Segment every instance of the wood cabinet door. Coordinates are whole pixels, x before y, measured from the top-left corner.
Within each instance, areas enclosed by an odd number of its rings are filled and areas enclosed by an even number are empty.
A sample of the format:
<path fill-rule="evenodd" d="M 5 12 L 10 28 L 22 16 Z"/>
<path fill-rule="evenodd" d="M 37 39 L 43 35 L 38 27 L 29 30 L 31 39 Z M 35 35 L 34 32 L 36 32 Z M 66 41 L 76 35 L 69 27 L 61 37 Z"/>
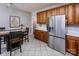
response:
<path fill-rule="evenodd" d="M 77 53 L 76 42 L 75 38 L 71 36 L 67 36 L 67 44 L 66 42 L 67 46 L 67 51 L 72 52 L 70 53 L 76 54 Z"/>
<path fill-rule="evenodd" d="M 48 33 L 47 32 L 43 32 L 43 41 L 46 43 L 48 43 Z"/>
<path fill-rule="evenodd" d="M 42 34 L 41 36 L 41 31 L 37 30 L 34 30 L 34 37 L 37 39 L 41 40 L 42 36 L 41 38 Z"/>
<path fill-rule="evenodd" d="M 67 7 L 63 6 L 59 8 L 60 10 L 60 15 L 65 15 L 66 8 Z"/>
<path fill-rule="evenodd" d="M 66 9 L 67 7 L 67 17 L 66 15 L 67 19 L 67 23 L 68 25 L 72 25 L 75 24 L 75 14 L 74 10 L 75 12 L 74 5 L 75 4 L 71 4 L 67 5 Z"/>
<path fill-rule="evenodd" d="M 76 11 L 75 12 L 75 17 L 76 15 L 75 20 L 75 24 L 78 24 L 79 26 L 79 4 L 76 4 L 75 7 Z"/>
<path fill-rule="evenodd" d="M 72 52 L 72 53 L 76 52 L 75 43 L 76 42 L 72 39 L 71 39 L 67 40 L 68 47 L 67 45 L 68 50 Z"/>
<path fill-rule="evenodd" d="M 77 54 L 79 57 L 79 36 L 77 39 L 77 47 L 78 45 L 77 50 Z"/>
<path fill-rule="evenodd" d="M 41 40 L 42 38 L 42 34 L 40 30 L 38 30 L 38 39 Z"/>
<path fill-rule="evenodd" d="M 41 13 L 39 13 L 41 12 L 37 13 L 37 23 L 40 23 L 41 19 Z"/>
<path fill-rule="evenodd" d="M 48 33 L 44 31 L 36 30 L 34 30 L 34 37 L 39 40 L 44 41 L 42 42 L 48 43 Z"/>
<path fill-rule="evenodd" d="M 60 8 L 58 8 L 60 7 L 56 8 L 56 15 L 60 15 Z"/>
<path fill-rule="evenodd" d="M 42 21 L 40 21 L 44 24 L 47 24 L 48 20 L 47 22 L 47 13 L 48 12 L 44 11 L 42 13 Z"/>
<path fill-rule="evenodd" d="M 43 12 L 40 12 L 40 24 L 43 23 Z"/>
<path fill-rule="evenodd" d="M 56 14 L 56 8 L 52 9 L 52 16 L 55 16 Z"/>
<path fill-rule="evenodd" d="M 44 31 L 39 31 L 39 40 L 40 40 L 46 43 L 48 42 L 48 33 Z"/>
<path fill-rule="evenodd" d="M 47 17 L 47 13 L 48 12 L 45 11 L 37 13 L 37 23 L 42 24 L 47 24 L 48 22 Z"/>
<path fill-rule="evenodd" d="M 47 17 L 52 16 L 52 10 L 47 10 Z"/>

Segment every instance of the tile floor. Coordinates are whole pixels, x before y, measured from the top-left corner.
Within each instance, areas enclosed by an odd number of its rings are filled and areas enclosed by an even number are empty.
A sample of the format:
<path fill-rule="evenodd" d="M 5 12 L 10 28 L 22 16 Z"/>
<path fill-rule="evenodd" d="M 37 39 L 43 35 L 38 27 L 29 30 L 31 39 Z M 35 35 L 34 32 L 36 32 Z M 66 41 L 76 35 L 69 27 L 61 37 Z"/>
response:
<path fill-rule="evenodd" d="M 33 36 L 30 36 L 29 42 L 25 41 L 24 42 L 22 46 L 22 52 L 21 54 L 19 49 L 18 49 L 12 52 L 12 56 L 74 56 L 68 53 L 65 55 L 59 52 L 57 52 L 57 51 L 52 49 L 47 46 L 47 44 L 45 44 L 45 43 L 33 38 Z M 7 52 L 6 49 L 6 45 L 2 43 L 2 54 L 0 56 L 10 56 L 10 52 Z"/>

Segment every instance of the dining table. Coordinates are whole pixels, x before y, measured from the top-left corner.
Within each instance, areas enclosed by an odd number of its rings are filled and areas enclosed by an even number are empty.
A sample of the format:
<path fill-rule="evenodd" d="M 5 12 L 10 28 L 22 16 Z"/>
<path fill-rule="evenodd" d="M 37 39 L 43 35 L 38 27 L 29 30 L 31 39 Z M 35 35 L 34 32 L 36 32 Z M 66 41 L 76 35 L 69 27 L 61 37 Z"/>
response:
<path fill-rule="evenodd" d="M 1 37 L 4 37 L 9 34 L 9 31 L 0 31 L 0 55 L 1 53 Z"/>
<path fill-rule="evenodd" d="M 22 29 L 9 29 L 11 30 L 6 30 L 0 31 L 0 55 L 1 53 L 1 37 L 9 36 L 10 32 L 17 31 L 22 31 Z M 9 46 L 7 46 L 7 52 L 9 50 Z M 5 38 L 8 42 L 9 40 Z M 24 29 L 23 33 L 25 31 Z M 10 43 L 6 44 L 9 45 L 9 44 Z"/>

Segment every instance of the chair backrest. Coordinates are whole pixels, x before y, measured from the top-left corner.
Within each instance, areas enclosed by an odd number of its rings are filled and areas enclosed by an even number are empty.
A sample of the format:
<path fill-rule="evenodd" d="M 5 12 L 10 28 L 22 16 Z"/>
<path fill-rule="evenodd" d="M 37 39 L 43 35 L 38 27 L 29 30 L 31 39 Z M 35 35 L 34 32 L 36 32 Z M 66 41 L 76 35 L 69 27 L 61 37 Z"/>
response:
<path fill-rule="evenodd" d="M 29 28 L 27 26 L 26 29 L 27 33 L 29 33 Z"/>
<path fill-rule="evenodd" d="M 5 27 L 0 27 L 0 31 L 6 30 L 5 29 Z"/>
<path fill-rule="evenodd" d="M 19 38 L 23 38 L 23 32 L 21 31 L 12 31 L 14 32 L 10 32 L 10 39 Z"/>

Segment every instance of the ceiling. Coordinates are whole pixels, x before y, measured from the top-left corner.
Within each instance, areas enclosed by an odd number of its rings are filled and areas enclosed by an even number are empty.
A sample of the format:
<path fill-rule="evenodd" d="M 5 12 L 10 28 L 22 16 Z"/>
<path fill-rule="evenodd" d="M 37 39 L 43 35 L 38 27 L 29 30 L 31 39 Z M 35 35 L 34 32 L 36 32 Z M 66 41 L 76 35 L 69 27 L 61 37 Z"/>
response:
<path fill-rule="evenodd" d="M 56 5 L 60 4 L 58 3 L 12 3 L 13 6 L 19 9 L 24 11 L 31 12 L 45 8 Z M 10 6 L 10 3 L 4 3 L 1 5 Z"/>
<path fill-rule="evenodd" d="M 19 9 L 26 11 L 31 12 L 44 8 L 54 5 L 56 4 L 54 3 L 23 3 L 19 4 L 20 3 L 14 5 Z"/>

